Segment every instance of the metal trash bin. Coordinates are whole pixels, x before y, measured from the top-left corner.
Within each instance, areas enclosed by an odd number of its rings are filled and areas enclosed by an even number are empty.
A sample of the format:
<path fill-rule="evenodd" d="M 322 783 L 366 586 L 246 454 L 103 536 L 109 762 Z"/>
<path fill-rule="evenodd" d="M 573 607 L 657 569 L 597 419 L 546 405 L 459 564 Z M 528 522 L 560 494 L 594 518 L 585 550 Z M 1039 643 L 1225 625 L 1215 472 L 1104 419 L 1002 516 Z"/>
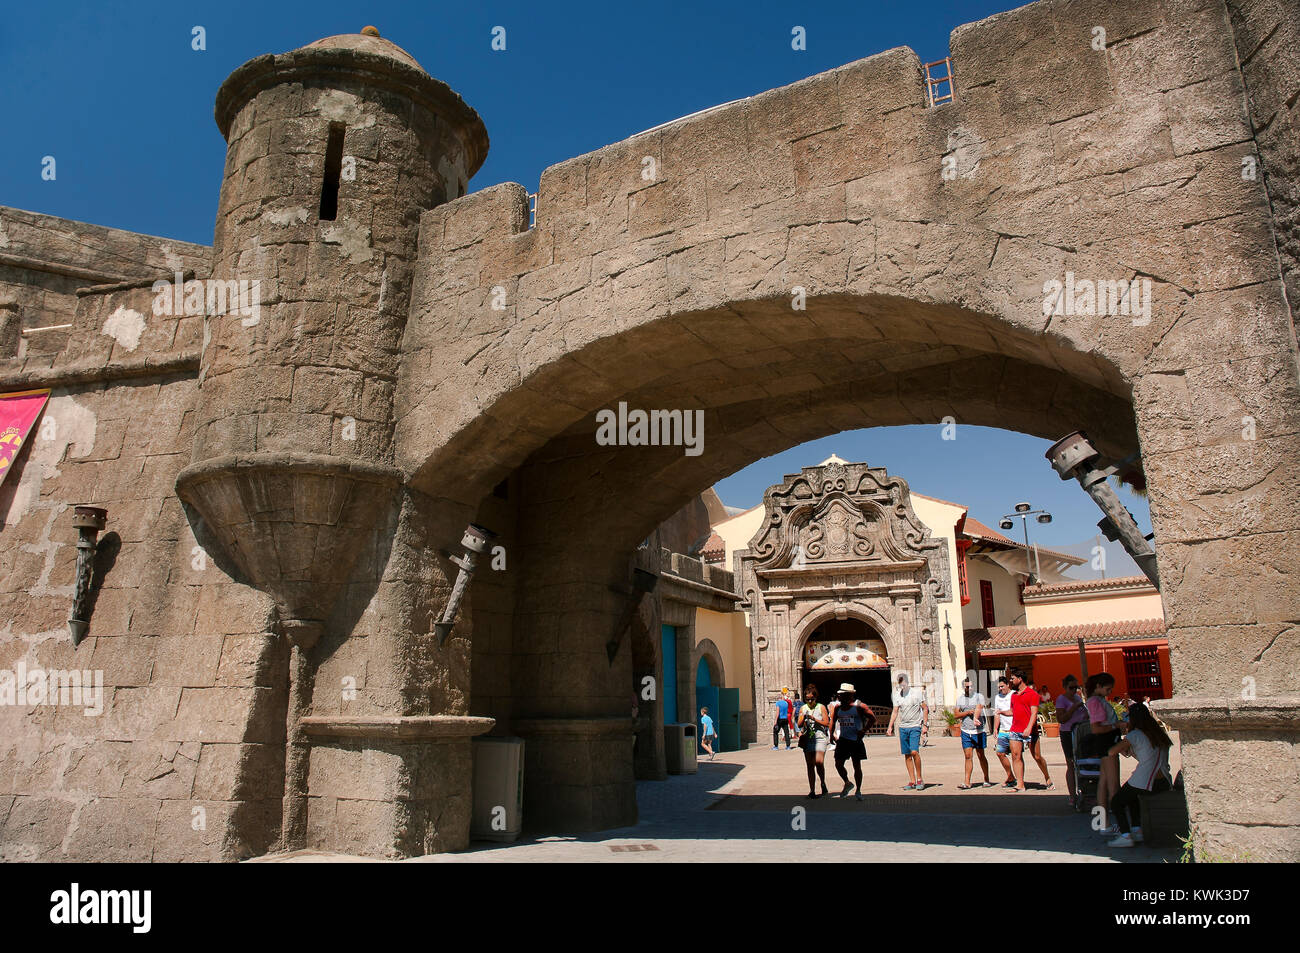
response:
<path fill-rule="evenodd" d="M 696 726 L 692 723 L 664 725 L 665 752 L 665 765 L 668 774 L 694 774 L 698 771 L 697 748 L 698 739 Z"/>
<path fill-rule="evenodd" d="M 524 754 L 524 741 L 516 737 L 475 737 L 472 742 L 473 768 L 471 839 L 512 842 L 518 838 L 522 825 L 522 797 Z"/>

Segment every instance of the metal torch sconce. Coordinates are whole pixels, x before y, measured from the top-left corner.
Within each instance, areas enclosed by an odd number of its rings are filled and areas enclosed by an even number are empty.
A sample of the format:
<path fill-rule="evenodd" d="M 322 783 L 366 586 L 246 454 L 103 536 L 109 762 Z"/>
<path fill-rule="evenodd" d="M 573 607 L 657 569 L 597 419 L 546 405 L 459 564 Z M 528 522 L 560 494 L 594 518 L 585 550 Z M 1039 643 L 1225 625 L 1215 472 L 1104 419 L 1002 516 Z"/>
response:
<path fill-rule="evenodd" d="M 1131 514 L 1124 506 L 1108 481 L 1108 477 L 1120 471 L 1117 466 L 1102 467 L 1101 454 L 1095 449 L 1086 433 L 1080 431 L 1068 435 L 1053 445 L 1045 455 L 1062 480 L 1076 479 L 1106 515 L 1097 525 L 1109 541 L 1120 541 L 1156 589 L 1160 588 L 1155 553 L 1148 537 L 1142 534 Z"/>
<path fill-rule="evenodd" d="M 625 592 L 614 590 L 625 597 L 624 607 L 613 636 L 606 646 L 608 659 L 611 666 L 618 653 L 623 635 L 631 625 L 633 617 L 639 608 L 644 596 L 654 591 L 658 581 L 658 576 L 651 572 L 641 569 L 633 569 L 632 574 L 632 588 Z"/>
<path fill-rule="evenodd" d="M 73 604 L 68 624 L 74 648 L 83 640 L 89 628 L 93 574 L 98 534 L 105 528 L 107 513 L 106 509 L 88 506 L 75 506 L 74 511 L 74 525 L 78 531 L 76 572 Z"/>
<path fill-rule="evenodd" d="M 496 537 L 495 533 L 483 527 L 470 523 L 467 528 L 460 544 L 466 549 L 463 558 L 443 553 L 450 561 L 460 568 L 449 599 L 439 619 L 434 623 L 433 630 L 438 636 L 440 645 L 445 644 L 453 628 L 461 601 L 475 570 L 477 557 L 487 549 L 490 540 Z"/>

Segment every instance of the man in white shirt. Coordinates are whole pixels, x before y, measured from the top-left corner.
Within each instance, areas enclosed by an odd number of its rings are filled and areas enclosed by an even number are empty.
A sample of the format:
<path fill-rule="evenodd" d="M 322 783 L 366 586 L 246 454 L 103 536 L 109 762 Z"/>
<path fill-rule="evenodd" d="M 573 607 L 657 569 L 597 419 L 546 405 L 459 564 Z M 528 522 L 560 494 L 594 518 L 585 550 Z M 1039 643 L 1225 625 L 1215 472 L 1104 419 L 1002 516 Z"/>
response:
<path fill-rule="evenodd" d="M 1007 775 L 1003 787 L 1014 788 L 1016 784 L 1009 756 L 1010 750 L 1010 731 L 1012 723 L 1012 714 L 1011 709 L 1012 697 L 1007 676 L 1001 676 L 998 681 L 998 693 L 994 699 L 997 735 L 995 752 Z"/>
<path fill-rule="evenodd" d="M 928 733 L 929 710 L 923 689 L 910 688 L 906 674 L 899 674 L 897 681 L 897 687 L 892 696 L 893 708 L 887 734 L 892 735 L 897 726 L 901 750 L 909 775 L 910 783 L 904 786 L 904 790 L 924 790 L 926 785 L 923 780 L 921 760 L 919 749 L 923 740 Z"/>
<path fill-rule="evenodd" d="M 993 786 L 989 776 L 989 768 L 985 753 L 986 741 L 983 718 L 984 707 L 987 703 L 982 693 L 972 691 L 970 679 L 964 679 L 962 694 L 956 699 L 954 715 L 962 721 L 960 726 L 964 760 L 964 783 L 958 786 L 958 790 L 970 790 L 973 762 L 972 753 L 977 755 L 984 777 L 983 786 Z"/>

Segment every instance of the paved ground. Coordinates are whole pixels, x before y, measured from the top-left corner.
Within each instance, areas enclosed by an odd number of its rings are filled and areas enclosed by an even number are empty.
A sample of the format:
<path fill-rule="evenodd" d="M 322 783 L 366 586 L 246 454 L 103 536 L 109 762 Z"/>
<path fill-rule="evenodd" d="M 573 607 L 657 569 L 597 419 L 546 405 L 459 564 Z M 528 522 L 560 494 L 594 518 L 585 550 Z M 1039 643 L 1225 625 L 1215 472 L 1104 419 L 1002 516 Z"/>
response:
<path fill-rule="evenodd" d="M 476 843 L 466 852 L 415 858 L 416 863 L 510 862 L 614 862 L 937 861 L 1176 862 L 1179 849 L 1110 849 L 1090 827 L 1090 817 L 1072 811 L 1065 791 L 1063 754 L 1054 739 L 1043 746 L 1056 790 L 1045 790 L 1036 765 L 1028 773 L 1029 791 L 1015 794 L 998 787 L 960 791 L 963 759 L 959 740 L 943 736 L 921 751 L 928 789 L 920 792 L 901 791 L 907 779 L 895 738 L 871 737 L 864 769 L 864 800 L 835 797 L 842 787 L 831 763 L 826 766 L 832 797 L 808 800 L 802 752 L 757 747 L 721 755 L 714 762 L 701 762 L 698 773 L 638 784 L 639 823 L 633 827 L 571 837 L 526 838 L 510 845 Z M 279 859 L 301 863 L 351 859 L 333 855 L 305 852 Z M 990 776 L 997 783 L 1006 776 L 990 754 Z M 1135 763 L 1125 758 L 1122 768 L 1126 776 Z"/>

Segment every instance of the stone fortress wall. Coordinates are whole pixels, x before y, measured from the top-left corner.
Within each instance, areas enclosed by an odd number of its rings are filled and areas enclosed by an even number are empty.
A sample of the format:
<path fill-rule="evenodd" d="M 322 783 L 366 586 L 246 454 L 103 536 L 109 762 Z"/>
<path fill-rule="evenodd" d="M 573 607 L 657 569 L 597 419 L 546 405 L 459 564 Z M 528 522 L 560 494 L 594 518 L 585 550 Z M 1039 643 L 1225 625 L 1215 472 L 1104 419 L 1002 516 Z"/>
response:
<path fill-rule="evenodd" d="M 0 708 L 0 851 L 6 859 L 234 859 L 294 845 L 395 857 L 462 846 L 468 838 L 469 736 L 491 727 L 529 740 L 526 816 L 541 830 L 599 829 L 636 817 L 627 710 L 635 658 L 655 658 L 652 644 L 605 657 L 635 547 L 703 488 L 761 456 L 844 428 L 957 419 L 1054 438 L 1083 427 L 1115 458 L 1140 450 L 1151 497 L 1177 694 L 1164 713 L 1182 731 L 1191 811 L 1204 845 L 1261 859 L 1297 856 L 1295 679 L 1300 592 L 1288 570 L 1300 536 L 1299 421 L 1294 324 L 1297 186 L 1295 17 L 1282 0 L 1045 0 L 953 31 L 954 104 L 927 108 L 917 56 L 900 48 L 649 132 L 545 170 L 533 229 L 524 188 L 510 183 L 462 195 L 480 146 L 472 112 L 389 43 L 350 36 L 245 65 L 222 89 L 231 141 L 214 251 L 0 208 L 0 382 L 5 390 L 51 386 L 55 440 L 36 439 L 0 490 L 0 668 L 104 669 L 105 715 L 62 708 Z M 150 283 L 175 271 L 265 281 L 261 327 L 152 315 Z M 594 412 L 623 400 L 633 407 L 705 409 L 706 451 L 593 446 Z M 106 506 L 119 548 L 103 574 L 89 638 L 75 652 L 66 635 L 78 503 Z M 1100 279 L 1152 278 L 1151 323 L 1098 315 L 1044 316 L 1043 282 L 1070 272 Z M 509 569 L 480 574 L 445 647 L 428 633 L 456 571 L 444 557 L 471 518 L 501 533 Z M 331 122 L 364 165 L 356 190 L 342 188 L 336 221 L 312 219 Z M 13 332 L 72 320 L 67 340 Z M 418 110 L 452 118 L 453 140 Z M 1106 26 L 1106 50 L 1091 49 L 1092 26 Z M 806 311 L 791 311 L 794 286 L 806 289 Z M 343 440 L 344 418 L 355 420 L 362 440 Z"/>

